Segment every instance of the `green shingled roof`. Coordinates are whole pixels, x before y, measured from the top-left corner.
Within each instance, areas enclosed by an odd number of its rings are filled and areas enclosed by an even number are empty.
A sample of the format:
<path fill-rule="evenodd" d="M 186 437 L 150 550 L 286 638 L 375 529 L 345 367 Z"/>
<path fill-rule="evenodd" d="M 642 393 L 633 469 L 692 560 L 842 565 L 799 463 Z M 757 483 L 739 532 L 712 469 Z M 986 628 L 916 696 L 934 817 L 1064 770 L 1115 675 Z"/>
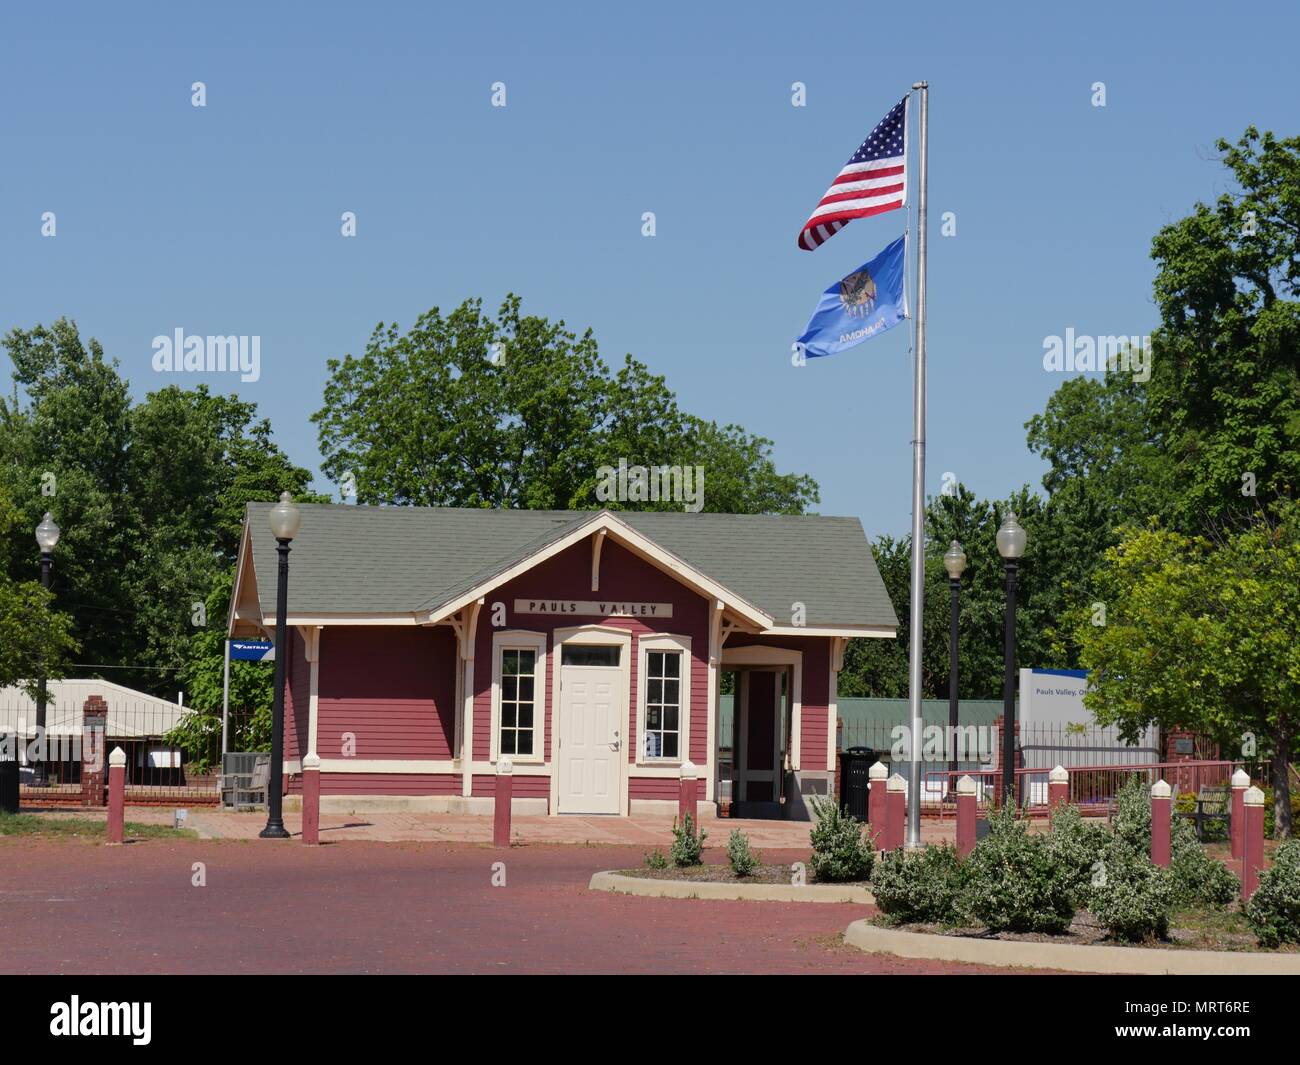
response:
<path fill-rule="evenodd" d="M 301 526 L 291 554 L 289 613 L 299 615 L 382 613 L 409 613 L 433 609 L 485 582 L 596 516 L 597 511 L 543 511 L 302 504 Z M 614 516 L 703 574 L 786 625 L 794 602 L 805 603 L 807 626 L 898 626 L 859 519 L 841 517 L 652 512 L 616 512 Z M 274 615 L 276 545 L 266 523 L 270 503 L 253 503 L 247 507 L 246 526 L 251 532 L 258 592 L 264 616 Z"/>

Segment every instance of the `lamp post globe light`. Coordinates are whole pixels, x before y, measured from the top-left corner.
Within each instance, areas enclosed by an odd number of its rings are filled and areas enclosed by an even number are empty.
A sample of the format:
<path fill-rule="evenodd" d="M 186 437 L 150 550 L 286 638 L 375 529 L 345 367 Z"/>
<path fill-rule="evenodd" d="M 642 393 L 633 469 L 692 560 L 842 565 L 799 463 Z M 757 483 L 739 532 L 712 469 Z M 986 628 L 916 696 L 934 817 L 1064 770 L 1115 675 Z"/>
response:
<path fill-rule="evenodd" d="M 269 511 L 269 525 L 277 543 L 278 567 L 271 764 L 268 780 L 268 822 L 259 835 L 263 838 L 289 838 L 282 819 L 284 700 L 288 651 L 286 635 L 287 621 L 288 557 L 291 543 L 298 531 L 301 515 L 289 492 L 282 492 L 278 503 Z"/>
<path fill-rule="evenodd" d="M 1009 513 L 998 530 L 996 536 L 998 550 L 1005 562 L 1007 603 L 1005 617 L 1004 656 L 1004 698 L 1002 768 L 1002 789 L 1004 802 L 1014 802 L 1015 752 L 1015 623 L 1018 561 L 1023 555 L 1027 540 L 1026 532 L 1019 524 L 1014 513 Z"/>
<path fill-rule="evenodd" d="M 50 512 L 46 512 L 35 530 L 35 537 L 40 553 L 41 586 L 48 591 L 51 584 L 53 561 L 53 552 L 60 538 L 61 530 L 53 520 Z M 39 736 L 43 736 L 46 724 L 47 702 L 47 683 L 45 663 L 43 657 L 38 663 L 38 684 L 36 704 L 36 725 Z M 33 766 L 33 784 L 44 785 L 47 779 L 47 768 L 43 758 Z M 42 743 L 42 750 L 46 749 Z"/>
<path fill-rule="evenodd" d="M 958 686 L 958 638 L 959 600 L 962 576 L 967 564 L 967 557 L 960 543 L 954 539 L 943 557 L 943 563 L 949 577 L 951 610 L 950 623 L 949 725 L 948 740 L 950 747 L 949 770 L 949 786 L 955 792 L 958 767 L 957 750 L 957 740 L 959 721 Z"/>

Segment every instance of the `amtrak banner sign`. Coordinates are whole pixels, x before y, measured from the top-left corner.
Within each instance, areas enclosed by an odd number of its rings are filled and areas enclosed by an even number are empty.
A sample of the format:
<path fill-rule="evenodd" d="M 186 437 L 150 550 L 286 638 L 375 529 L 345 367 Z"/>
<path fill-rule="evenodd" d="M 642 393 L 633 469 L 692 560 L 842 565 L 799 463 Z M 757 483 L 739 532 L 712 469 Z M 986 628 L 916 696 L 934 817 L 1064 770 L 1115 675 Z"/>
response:
<path fill-rule="evenodd" d="M 269 641 L 229 640 L 229 655 L 231 660 L 240 661 L 274 661 L 274 644 Z"/>

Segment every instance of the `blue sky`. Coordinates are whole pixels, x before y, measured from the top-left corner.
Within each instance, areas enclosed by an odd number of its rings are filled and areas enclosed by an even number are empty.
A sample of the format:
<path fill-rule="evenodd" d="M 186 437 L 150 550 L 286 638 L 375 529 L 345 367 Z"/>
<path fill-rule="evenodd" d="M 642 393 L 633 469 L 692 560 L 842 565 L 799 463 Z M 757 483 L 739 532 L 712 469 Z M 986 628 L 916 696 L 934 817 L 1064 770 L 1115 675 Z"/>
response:
<path fill-rule="evenodd" d="M 951 472 L 981 496 L 1002 496 L 1043 473 L 1025 447 L 1023 426 L 1064 378 L 1041 368 L 1046 335 L 1147 334 L 1156 323 L 1149 244 L 1156 229 L 1226 189 L 1212 143 L 1252 124 L 1295 135 L 1300 85 L 1293 54 L 1300 24 L 1295 4 L 1259 3 L 1240 9 L 1193 4 L 915 5 L 892 16 L 782 4 L 533 5 L 44 5 L 5 12 L 0 45 L 0 329 L 70 317 L 118 359 L 137 396 L 168 383 L 215 385 L 257 402 L 293 459 L 314 469 L 320 457 L 309 415 L 319 407 L 327 357 L 360 352 L 374 326 L 480 295 L 493 309 L 508 290 L 523 296 L 525 310 L 593 328 L 608 363 L 630 352 L 667 377 L 686 409 L 773 438 L 780 469 L 812 473 L 822 485 L 821 513 L 860 515 L 869 533 L 907 531 L 910 505 L 911 375 L 906 328 L 799 369 L 788 352 L 825 286 L 875 254 L 907 225 L 903 211 L 854 222 L 814 254 L 796 249 L 798 228 L 857 143 L 918 78 L 931 82 L 928 494 Z M 164 377 L 151 370 L 152 337 L 173 332 L 261 335 L 262 377 L 255 383 L 202 375 Z M 357 212 L 358 237 L 340 237 L 341 212 Z M 943 211 L 956 212 L 957 236 L 938 235 Z M 207 84 L 207 107 L 190 106 L 192 82 Z M 807 107 L 791 107 L 792 82 L 807 84 Z M 44 211 L 57 213 L 57 237 L 40 236 Z M 490 106 L 490 85 L 505 82 L 507 107 Z M 656 213 L 657 236 L 641 236 L 642 212 Z M 1090 104 L 1095 81 L 1106 83 L 1106 107 Z"/>

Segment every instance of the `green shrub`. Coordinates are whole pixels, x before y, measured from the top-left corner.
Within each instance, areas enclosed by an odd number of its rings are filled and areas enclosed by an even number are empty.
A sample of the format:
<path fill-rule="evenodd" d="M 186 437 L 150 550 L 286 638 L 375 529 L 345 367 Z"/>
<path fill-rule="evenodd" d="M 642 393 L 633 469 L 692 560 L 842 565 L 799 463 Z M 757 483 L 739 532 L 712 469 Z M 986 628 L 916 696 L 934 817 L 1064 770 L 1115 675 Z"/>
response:
<path fill-rule="evenodd" d="M 691 815 L 686 813 L 680 824 L 675 818 L 673 828 L 674 841 L 670 850 L 670 860 L 675 867 L 688 867 L 702 864 L 701 858 L 704 841 L 707 837 L 707 833 L 699 832 Z"/>
<path fill-rule="evenodd" d="M 1272 949 L 1285 942 L 1300 943 L 1300 840 L 1292 839 L 1281 844 L 1274 854 L 1272 866 L 1261 875 L 1259 885 L 1246 906 L 1246 916 L 1261 945 Z"/>
<path fill-rule="evenodd" d="M 661 849 L 657 848 L 654 850 L 644 854 L 644 864 L 651 869 L 659 870 L 666 869 L 669 864 L 667 857 L 664 855 Z"/>
<path fill-rule="evenodd" d="M 898 849 L 881 855 L 876 862 L 872 877 L 872 891 L 878 908 L 894 923 L 925 922 L 956 923 L 959 917 L 958 904 L 962 886 L 963 868 L 955 850 L 950 844 L 928 846 L 912 851 Z"/>
<path fill-rule="evenodd" d="M 966 861 L 960 907 L 978 922 L 993 931 L 1060 932 L 1068 928 L 1074 914 L 1073 890 L 1074 872 L 1059 862 L 1051 847 L 1049 835 L 1028 835 L 1026 824 L 1016 818 L 1014 807 L 1004 806 L 989 814 L 989 834 L 978 843 Z"/>
<path fill-rule="evenodd" d="M 1274 791 L 1271 787 L 1264 789 L 1264 833 L 1267 838 L 1272 838 L 1275 834 L 1275 824 Z M 1293 827 L 1300 831 L 1300 789 L 1293 787 L 1290 791 L 1290 803 Z"/>
<path fill-rule="evenodd" d="M 1116 809 L 1113 826 L 1115 836 L 1135 853 L 1149 856 L 1151 844 L 1151 817 L 1150 786 L 1143 774 L 1132 774 L 1126 778 L 1116 795 Z"/>
<path fill-rule="evenodd" d="M 1182 796 L 1172 809 L 1170 883 L 1176 905 L 1226 906 L 1239 892 L 1239 882 L 1228 868 L 1208 855 L 1196 837 L 1192 821 L 1175 815 L 1179 807 L 1188 805 Z M 1149 860 L 1151 844 L 1151 810 L 1150 789 L 1142 776 L 1135 775 L 1128 778 L 1119 793 L 1115 824 L 1115 840 L 1129 850 L 1135 858 Z"/>
<path fill-rule="evenodd" d="M 1191 822 L 1176 817 L 1171 827 L 1171 856 L 1170 871 L 1176 904 L 1224 907 L 1240 894 L 1240 882 L 1229 868 L 1209 855 L 1197 839 Z"/>
<path fill-rule="evenodd" d="M 1168 871 L 1154 865 L 1148 857 L 1135 853 L 1120 840 L 1116 840 L 1105 852 L 1099 872 L 1090 890 L 1089 910 L 1107 929 L 1112 936 L 1118 939 L 1138 942 L 1167 935 L 1170 915 L 1176 901 L 1173 878 Z"/>
<path fill-rule="evenodd" d="M 811 796 L 811 802 L 817 821 L 811 832 L 812 853 L 810 865 L 816 879 L 824 881 L 866 880 L 870 878 L 875 856 L 870 838 L 864 838 L 863 825 L 850 815 L 844 814 L 834 800 Z"/>
<path fill-rule="evenodd" d="M 1048 845 L 1054 859 L 1067 874 L 1072 898 L 1076 907 L 1086 906 L 1099 858 L 1112 841 L 1112 834 L 1102 823 L 1084 818 L 1076 805 L 1058 806 L 1053 812 Z"/>
<path fill-rule="evenodd" d="M 727 855 L 733 870 L 738 877 L 745 877 L 750 875 L 760 866 L 760 856 L 753 851 L 747 837 L 740 830 L 733 830 L 730 834 L 727 846 Z"/>

